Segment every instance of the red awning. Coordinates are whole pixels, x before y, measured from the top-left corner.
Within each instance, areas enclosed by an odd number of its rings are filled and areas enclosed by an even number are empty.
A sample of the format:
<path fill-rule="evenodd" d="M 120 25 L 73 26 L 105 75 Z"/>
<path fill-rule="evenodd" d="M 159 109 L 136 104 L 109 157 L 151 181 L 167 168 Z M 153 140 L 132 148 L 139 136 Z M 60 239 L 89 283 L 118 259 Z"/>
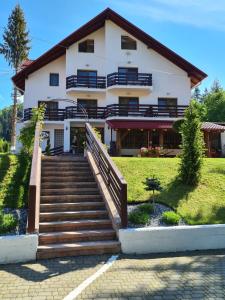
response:
<path fill-rule="evenodd" d="M 113 129 L 171 129 L 173 124 L 173 121 L 143 121 L 125 120 L 106 120 L 107 124 Z"/>

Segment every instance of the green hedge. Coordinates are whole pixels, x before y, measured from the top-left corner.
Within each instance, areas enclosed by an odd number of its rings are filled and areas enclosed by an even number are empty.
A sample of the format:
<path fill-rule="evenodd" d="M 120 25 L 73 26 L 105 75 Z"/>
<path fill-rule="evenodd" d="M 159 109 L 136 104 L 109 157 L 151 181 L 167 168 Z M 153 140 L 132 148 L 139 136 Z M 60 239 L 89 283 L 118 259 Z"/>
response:
<path fill-rule="evenodd" d="M 0 138 L 0 153 L 8 153 L 10 149 L 10 143 L 6 141 L 5 140 Z"/>

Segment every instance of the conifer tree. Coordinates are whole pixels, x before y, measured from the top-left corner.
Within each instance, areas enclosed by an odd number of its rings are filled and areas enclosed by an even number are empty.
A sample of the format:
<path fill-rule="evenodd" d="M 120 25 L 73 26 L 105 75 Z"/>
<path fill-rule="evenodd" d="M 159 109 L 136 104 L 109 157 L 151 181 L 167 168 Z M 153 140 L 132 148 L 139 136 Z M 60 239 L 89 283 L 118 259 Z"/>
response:
<path fill-rule="evenodd" d="M 200 180 L 201 176 L 201 169 L 203 161 L 204 151 L 204 145 L 203 134 L 201 130 L 201 123 L 200 119 L 199 110 L 196 102 L 192 100 L 188 108 L 185 113 L 184 121 L 181 127 L 182 142 L 181 149 L 182 147 L 181 162 L 179 172 L 180 178 L 183 183 L 194 186 L 198 184 Z"/>
<path fill-rule="evenodd" d="M 28 38 L 29 33 L 26 27 L 26 23 L 23 11 L 18 3 L 12 11 L 8 19 L 8 23 L 4 30 L 3 37 L 3 41 L 0 45 L 0 52 L 5 58 L 9 65 L 13 70 L 15 74 L 18 72 L 21 65 L 24 60 L 28 58 L 28 54 L 30 49 L 29 42 L 30 44 L 29 36 Z M 13 90 L 13 106 L 12 121 L 11 144 L 11 149 L 14 150 L 16 141 L 16 133 L 17 111 L 17 89 L 14 85 Z"/>

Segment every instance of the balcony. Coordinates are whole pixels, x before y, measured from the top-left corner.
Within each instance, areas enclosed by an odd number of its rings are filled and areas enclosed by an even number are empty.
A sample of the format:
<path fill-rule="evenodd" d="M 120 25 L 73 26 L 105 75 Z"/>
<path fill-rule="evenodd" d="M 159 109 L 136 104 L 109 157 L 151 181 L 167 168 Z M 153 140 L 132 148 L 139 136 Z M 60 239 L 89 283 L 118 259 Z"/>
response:
<path fill-rule="evenodd" d="M 107 106 L 107 111 L 106 116 L 107 118 L 112 117 L 131 117 L 138 118 L 136 117 L 155 118 L 179 118 L 184 117 L 184 113 L 187 106 L 181 105 L 173 106 L 165 105 L 167 106 L 159 105 L 147 105 L 143 104 L 133 105 L 113 104 Z"/>
<path fill-rule="evenodd" d="M 66 78 L 66 86 L 67 92 L 89 92 L 100 93 L 105 92 L 106 84 L 106 77 L 104 76 L 86 76 L 76 75 L 72 75 Z"/>
<path fill-rule="evenodd" d="M 123 89 L 146 90 L 150 91 L 152 88 L 152 74 L 144 73 L 136 73 L 128 74 L 130 73 L 124 74 L 126 73 L 122 74 L 121 73 L 115 72 L 116 73 L 112 73 L 107 76 L 107 85 L 108 89 Z"/>
<path fill-rule="evenodd" d="M 105 119 L 106 117 L 106 112 L 107 108 L 105 107 L 91 107 L 83 109 L 79 106 L 72 106 L 70 107 L 66 107 L 66 109 L 47 109 L 45 112 L 44 120 L 47 121 L 64 121 L 64 119 Z M 30 120 L 32 116 L 32 108 L 29 108 L 24 110 L 24 116 L 23 120 L 26 121 Z"/>

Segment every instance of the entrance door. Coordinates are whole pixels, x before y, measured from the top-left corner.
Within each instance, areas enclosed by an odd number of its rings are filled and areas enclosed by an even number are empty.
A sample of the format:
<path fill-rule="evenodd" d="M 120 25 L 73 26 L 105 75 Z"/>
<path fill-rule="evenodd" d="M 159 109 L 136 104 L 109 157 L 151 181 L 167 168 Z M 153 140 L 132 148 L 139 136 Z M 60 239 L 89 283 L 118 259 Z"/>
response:
<path fill-rule="evenodd" d="M 86 139 L 85 132 L 85 128 L 83 127 L 71 127 L 70 132 L 70 144 L 72 149 L 75 148 L 75 153 L 79 155 L 82 155 L 84 152 L 85 141 Z"/>
<path fill-rule="evenodd" d="M 120 67 L 118 68 L 119 80 L 119 84 L 124 85 L 131 85 L 136 84 L 136 83 L 138 79 L 138 68 L 128 68 Z"/>
<path fill-rule="evenodd" d="M 54 145 L 55 149 L 57 147 L 63 146 L 64 144 L 64 130 L 62 129 L 55 129 L 54 132 Z"/>
<path fill-rule="evenodd" d="M 93 88 L 97 88 L 97 71 L 87 70 L 77 70 L 77 80 L 80 87 L 86 87 Z"/>

